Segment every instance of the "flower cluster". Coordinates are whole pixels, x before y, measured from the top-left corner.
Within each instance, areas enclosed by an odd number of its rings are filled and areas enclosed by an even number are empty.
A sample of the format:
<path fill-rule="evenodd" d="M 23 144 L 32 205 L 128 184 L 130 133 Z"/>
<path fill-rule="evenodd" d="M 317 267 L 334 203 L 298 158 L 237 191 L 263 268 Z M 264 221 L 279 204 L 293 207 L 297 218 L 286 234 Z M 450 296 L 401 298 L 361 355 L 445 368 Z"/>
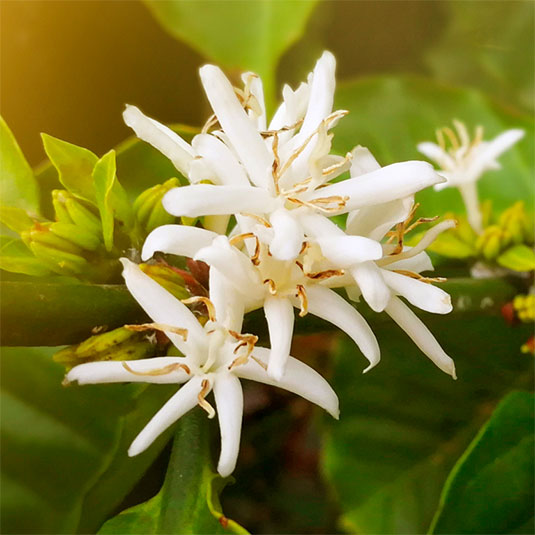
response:
<path fill-rule="evenodd" d="M 212 418 L 216 413 L 205 397 L 213 390 L 221 432 L 221 454 L 217 471 L 224 477 L 233 471 L 238 454 L 243 406 L 243 395 L 239 379 L 249 379 L 287 389 L 311 401 L 338 418 L 338 398 L 327 382 L 314 370 L 289 355 L 297 308 L 298 319 L 310 313 L 331 323 L 351 337 L 369 363 L 364 372 L 378 364 L 380 357 L 379 344 L 372 330 L 352 302 L 364 301 L 376 312 L 385 311 L 441 370 L 455 377 L 455 365 L 423 323 L 403 300 L 429 313 L 446 314 L 452 309 L 449 295 L 431 283 L 443 280 L 420 274 L 433 269 L 425 248 L 443 231 L 454 226 L 454 221 L 444 221 L 432 227 L 415 247 L 404 244 L 405 234 L 429 219 L 415 219 L 414 193 L 445 181 L 427 162 L 409 161 L 381 167 L 367 148 L 359 146 L 344 156 L 331 154 L 332 129 L 348 112 L 333 109 L 335 59 L 325 51 L 306 81 L 295 90 L 284 86 L 283 101 L 268 124 L 260 78 L 252 73 L 243 74 L 243 88 L 234 88 L 219 68 L 208 64 L 200 69 L 201 80 L 214 113 L 201 132 L 189 143 L 133 106 L 127 106 L 123 118 L 139 137 L 165 154 L 191 185 L 169 189 L 163 198 L 163 208 L 174 216 L 202 218 L 203 227 L 167 224 L 157 227 L 147 237 L 140 256 L 147 262 L 158 252 L 183 256 L 209 265 L 209 296 L 194 296 L 181 302 L 126 258 L 122 260 L 127 287 L 154 322 L 140 327 L 164 331 L 181 355 L 120 362 L 91 362 L 74 367 L 66 377 L 81 384 L 136 381 L 184 384 L 145 427 L 130 447 L 129 455 L 141 453 L 164 430 L 198 403 Z M 260 308 L 264 310 L 269 332 L 269 348 L 258 347 L 256 335 L 241 333 L 244 314 Z M 186 305 L 201 302 L 209 314 L 203 325 Z M 344 229 L 332 218 L 346 215 Z"/>

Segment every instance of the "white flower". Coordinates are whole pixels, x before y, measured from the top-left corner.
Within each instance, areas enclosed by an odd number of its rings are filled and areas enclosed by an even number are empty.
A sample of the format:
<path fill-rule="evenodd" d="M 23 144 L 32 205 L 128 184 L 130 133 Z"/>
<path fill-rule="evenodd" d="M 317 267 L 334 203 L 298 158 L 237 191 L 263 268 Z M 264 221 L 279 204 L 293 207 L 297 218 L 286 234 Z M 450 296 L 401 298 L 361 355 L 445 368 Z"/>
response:
<path fill-rule="evenodd" d="M 510 129 L 500 134 L 491 141 L 483 141 L 483 128 L 480 126 L 476 128 L 475 137 L 471 141 L 466 126 L 461 121 L 453 120 L 457 133 L 447 126 L 437 131 L 438 144 L 431 142 L 420 143 L 417 147 L 419 151 L 437 164 L 440 168 L 440 173 L 447 179 L 446 183 L 434 185 L 437 190 L 447 187 L 458 187 L 466 207 L 469 221 L 474 230 L 478 233 L 482 231 L 482 223 L 477 194 L 476 182 L 486 170 L 501 169 L 496 159 L 503 153 L 510 148 L 524 136 L 524 131 L 520 129 Z M 451 142 L 449 149 L 447 141 Z"/>
<path fill-rule="evenodd" d="M 344 272 L 326 260 L 317 244 L 308 242 L 295 260 L 280 260 L 271 255 L 266 244 L 253 234 L 237 235 L 230 239 L 203 229 L 173 225 L 165 225 L 154 230 L 147 238 L 142 251 L 142 259 L 147 260 L 157 251 L 184 256 L 191 256 L 210 265 L 210 293 L 215 292 L 213 281 L 219 286 L 227 287 L 234 298 L 232 308 L 243 313 L 263 307 L 268 325 L 271 349 L 267 371 L 270 377 L 278 380 L 285 377 L 284 373 L 289 355 L 294 323 L 294 307 L 300 309 L 300 316 L 310 313 L 336 325 L 352 338 L 370 363 L 369 370 L 379 362 L 380 354 L 376 339 L 371 329 L 361 315 L 342 297 L 329 288 Z M 380 244 L 367 238 L 346 235 L 334 224 L 325 220 L 341 234 L 340 241 L 332 246 L 334 256 L 344 254 L 351 258 L 365 260 L 382 258 L 382 249 Z M 346 246 L 355 246 L 353 251 L 344 251 Z M 243 251 L 236 248 L 246 242 Z"/>
<path fill-rule="evenodd" d="M 266 372 L 269 350 L 255 346 L 256 336 L 239 334 L 243 316 L 235 306 L 233 292 L 229 292 L 214 270 L 210 275 L 212 291 L 210 296 L 213 301 L 204 300 L 212 316 L 203 328 L 188 308 L 128 260 L 122 259 L 126 284 L 132 294 L 155 323 L 148 326 L 164 331 L 184 357 L 171 356 L 129 361 L 91 362 L 74 367 L 66 376 L 67 381 L 83 384 L 126 382 L 173 383 L 184 384 L 152 418 L 130 446 L 128 453 L 132 457 L 142 452 L 166 429 L 199 403 L 213 418 L 215 411 L 205 398 L 213 389 L 221 433 L 221 452 L 217 470 L 224 478 L 232 473 L 238 456 L 243 408 L 243 395 L 239 379 L 249 379 L 289 390 L 322 407 L 337 419 L 339 412 L 337 396 L 327 382 L 311 368 L 292 357 L 288 359 L 285 376 L 279 381 L 274 381 Z M 216 321 L 215 313 L 224 318 L 223 322 Z"/>
<path fill-rule="evenodd" d="M 348 112 L 332 110 L 335 82 L 335 61 L 333 55 L 325 51 L 307 81 L 295 91 L 286 86 L 283 91 L 283 102 L 267 127 L 261 79 L 251 73 L 243 74 L 245 90 L 236 90 L 218 67 L 207 65 L 201 68 L 201 80 L 216 117 L 208 125 L 219 123 L 220 130 L 195 136 L 190 146 L 169 129 L 144 116 L 137 108 L 128 107 L 124 114 L 126 123 L 133 128 L 138 136 L 162 151 L 193 184 L 169 191 L 162 201 L 166 210 L 176 216 L 223 216 L 218 230 L 224 229 L 229 215 L 236 215 L 240 232 L 262 232 L 258 223 L 243 213 L 262 218 L 270 224 L 268 232 L 264 229 L 263 239 L 269 246 L 271 254 L 281 260 L 294 260 L 300 251 L 306 232 L 301 219 L 302 214 L 330 216 L 404 197 L 443 180 L 428 163 L 415 161 L 398 163 L 336 183 L 329 182 L 349 169 L 352 155 L 343 157 L 330 154 L 332 136 L 328 131 Z M 197 184 L 201 179 L 210 180 L 214 184 Z"/>

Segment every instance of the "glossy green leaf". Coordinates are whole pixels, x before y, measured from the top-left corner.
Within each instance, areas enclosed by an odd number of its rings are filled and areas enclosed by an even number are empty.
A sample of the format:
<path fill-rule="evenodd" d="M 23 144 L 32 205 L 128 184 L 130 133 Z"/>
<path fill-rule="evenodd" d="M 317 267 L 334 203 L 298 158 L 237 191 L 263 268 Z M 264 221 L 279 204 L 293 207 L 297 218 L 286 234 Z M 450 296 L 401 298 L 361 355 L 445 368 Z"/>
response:
<path fill-rule="evenodd" d="M 31 212 L 37 214 L 39 213 L 39 196 L 38 185 L 36 181 L 32 170 L 24 156 L 11 131 L 2 117 L 0 117 L 0 198 L 3 205 L 8 206 L 17 207 Z"/>
<path fill-rule="evenodd" d="M 533 44 L 534 29 L 533 6 L 530 2 L 493 1 L 485 3 L 485 8 L 481 9 L 482 5 L 475 2 L 445 2 L 440 4 L 443 10 L 441 21 L 444 30 L 439 37 L 424 54 L 427 63 L 436 77 L 447 82 L 477 87 L 502 98 L 504 102 L 521 102 L 525 107 L 533 108 L 533 92 L 534 88 L 533 67 L 535 60 Z"/>
<path fill-rule="evenodd" d="M 38 259 L 37 259 L 24 243 L 20 239 L 4 238 L 0 247 L 0 269 L 10 272 L 23 274 L 40 277 L 47 276 L 53 273 Z"/>
<path fill-rule="evenodd" d="M 427 313 L 424 320 L 447 352 L 456 362 L 458 380 L 454 381 L 436 368 L 395 324 L 388 322 L 372 325 L 381 347 L 382 359 L 378 366 L 363 376 L 357 363 L 364 360 L 353 344 L 345 340 L 339 346 L 332 384 L 340 399 L 340 421 L 335 423 L 328 421 L 322 465 L 342 509 L 341 526 L 349 533 L 417 534 L 426 533 L 437 508 L 442 487 L 449 471 L 483 422 L 490 407 L 514 386 L 529 386 L 534 377 L 531 364 L 520 351 L 520 346 L 529 335 L 529 328 L 510 328 L 500 315 L 463 317 L 432 316 Z"/>
<path fill-rule="evenodd" d="M 535 473 L 534 395 L 527 392 L 512 392 L 500 403 L 488 421 L 456 464 L 448 478 L 441 497 L 439 509 L 429 533 L 442 534 L 474 534 L 533 533 Z"/>
<path fill-rule="evenodd" d="M 522 244 L 516 245 L 508 249 L 495 260 L 502 266 L 512 270 L 521 272 L 524 271 L 531 271 L 535 270 L 535 253 L 532 247 Z"/>
<path fill-rule="evenodd" d="M 89 150 L 51 136 L 45 133 L 41 134 L 45 151 L 58 173 L 61 184 L 74 195 L 87 201 L 95 203 L 95 191 L 92 176 L 93 169 L 98 160 L 97 156 Z"/>
<path fill-rule="evenodd" d="M 1 298 L 0 305 L 0 318 L 3 328 L 0 333 L 3 345 L 53 345 L 78 343 L 90 336 L 93 328 L 104 325 L 111 329 L 130 323 L 143 322 L 148 318 L 123 285 L 103 285 L 2 281 L 0 285 Z M 483 317 L 499 313 L 501 306 L 512 299 L 517 293 L 515 286 L 501 279 L 492 280 L 452 279 L 442 285 L 443 289 L 451 294 L 455 312 L 447 316 L 425 315 L 430 321 L 447 322 L 456 316 L 469 319 L 475 316 Z M 307 333 L 336 329 L 331 325 L 308 314 L 305 321 L 296 323 L 296 332 Z M 262 336 L 266 334 L 266 323 L 260 310 L 246 316 L 244 332 L 253 332 Z M 358 306 L 361 313 L 374 325 L 387 321 L 386 314 L 375 314 L 366 307 Z M 19 307 L 21 302 L 27 305 L 23 308 Z"/>
<path fill-rule="evenodd" d="M 466 123 L 472 132 L 477 124 L 485 127 L 485 138 L 491 139 L 504 130 L 513 127 L 526 129 L 526 137 L 499 159 L 502 169 L 497 171 L 489 171 L 477 182 L 481 200 L 492 199 L 494 210 L 501 211 L 520 199 L 530 200 L 535 193 L 535 183 L 532 176 L 532 170 L 535 164 L 532 148 L 534 143 L 534 127 L 531 118 L 511 108 L 502 107 L 475 90 L 456 89 L 439 84 L 429 79 L 381 76 L 341 85 L 338 89 L 336 97 L 336 107 L 351 111 L 335 129 L 334 143 L 340 152 L 344 152 L 359 144 L 368 147 L 383 166 L 399 161 L 425 158 L 415 149 L 419 142 L 435 139 L 435 129 L 451 124 L 452 119 L 458 119 Z M 454 188 L 447 188 L 439 192 L 429 188 L 417 195 L 417 200 L 422 203 L 422 213 L 431 216 L 447 212 L 464 213 L 465 209 L 458 191 Z"/>
<path fill-rule="evenodd" d="M 128 535 L 133 533 L 154 534 L 180 533 L 185 535 L 192 534 L 248 533 L 240 525 L 222 515 L 217 498 L 214 494 L 214 483 L 222 479 L 210 470 L 210 456 L 207 418 L 199 407 L 181 418 L 178 425 L 165 481 L 161 491 L 150 500 L 121 513 L 107 522 L 98 534 Z"/>
<path fill-rule="evenodd" d="M 199 0 L 195 2 L 185 2 L 178 0 L 145 0 L 145 3 L 163 27 L 175 37 L 185 42 L 206 58 L 227 69 L 252 70 L 263 78 L 265 92 L 268 100 L 273 98 L 275 87 L 275 70 L 280 57 L 302 34 L 309 16 L 316 4 L 316 0 L 285 1 L 257 0 L 253 1 L 241 0 L 227 0 L 219 1 Z"/>

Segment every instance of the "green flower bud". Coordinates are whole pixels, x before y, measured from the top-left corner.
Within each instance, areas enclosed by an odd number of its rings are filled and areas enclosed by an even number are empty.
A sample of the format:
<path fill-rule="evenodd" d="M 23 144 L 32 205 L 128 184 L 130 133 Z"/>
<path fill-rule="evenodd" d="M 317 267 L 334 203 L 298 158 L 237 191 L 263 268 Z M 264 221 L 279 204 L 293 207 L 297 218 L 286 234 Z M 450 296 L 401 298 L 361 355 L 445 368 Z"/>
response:
<path fill-rule="evenodd" d="M 80 274 L 87 272 L 89 264 L 86 259 L 76 254 L 71 253 L 37 241 L 30 241 L 29 246 L 33 253 L 38 258 L 54 272 L 60 274 Z"/>
<path fill-rule="evenodd" d="M 493 260 L 498 256 L 501 250 L 511 242 L 511 234 L 497 225 L 488 226 L 479 237 L 476 242 L 476 250 L 488 260 Z"/>
<path fill-rule="evenodd" d="M 53 194 L 53 202 L 57 218 L 59 222 L 72 223 L 81 227 L 88 231 L 93 233 L 98 236 L 102 236 L 102 228 L 100 218 L 89 208 L 83 202 L 76 198 L 68 192 L 64 190 L 55 190 L 55 194 Z"/>
<path fill-rule="evenodd" d="M 68 370 L 77 365 L 82 363 L 95 361 L 118 360 L 134 360 L 153 356 L 155 351 L 155 344 L 149 340 L 147 333 L 137 332 L 122 327 L 105 333 L 92 336 L 78 345 L 71 346 L 61 350 L 54 355 L 54 360 L 64 365 Z"/>
<path fill-rule="evenodd" d="M 93 233 L 75 224 L 61 222 L 57 222 L 50 225 L 50 231 L 56 235 L 69 241 L 79 247 L 88 251 L 95 251 L 101 244 L 100 238 Z"/>
<path fill-rule="evenodd" d="M 504 211 L 499 218 L 499 225 L 511 235 L 512 240 L 515 244 L 519 244 L 527 242 L 531 233 L 530 230 L 531 225 L 525 212 L 524 206 L 524 202 L 520 201 Z"/>
<path fill-rule="evenodd" d="M 184 279 L 173 267 L 160 264 L 140 264 L 139 268 L 173 295 L 179 299 L 185 299 L 190 297 L 190 294 L 186 288 Z"/>
<path fill-rule="evenodd" d="M 161 202 L 163 197 L 169 190 L 180 186 L 180 181 L 176 178 L 171 178 L 164 183 L 152 187 L 142 192 L 135 201 L 133 207 L 136 218 L 142 228 L 148 232 L 159 226 L 175 222 L 175 217 L 165 211 Z"/>
<path fill-rule="evenodd" d="M 36 222 L 32 228 L 21 233 L 21 237 L 26 244 L 30 247 L 32 243 L 38 243 L 59 251 L 70 253 L 76 255 L 81 253 L 81 249 L 71 241 L 59 236 L 53 232 L 51 230 L 52 223 L 42 223 Z"/>
<path fill-rule="evenodd" d="M 65 200 L 69 194 L 64 190 L 52 190 L 52 202 L 54 209 L 55 213 L 56 221 L 60 222 L 69 223 L 73 224 L 73 221 L 69 214 L 67 209 L 65 205 Z"/>

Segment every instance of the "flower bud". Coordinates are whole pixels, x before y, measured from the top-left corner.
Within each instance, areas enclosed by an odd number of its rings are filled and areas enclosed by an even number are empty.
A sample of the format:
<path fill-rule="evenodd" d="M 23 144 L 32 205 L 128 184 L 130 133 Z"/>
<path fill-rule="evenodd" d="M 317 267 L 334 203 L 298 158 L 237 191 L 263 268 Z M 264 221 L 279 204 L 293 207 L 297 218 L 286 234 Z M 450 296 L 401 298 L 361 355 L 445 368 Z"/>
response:
<path fill-rule="evenodd" d="M 513 306 L 517 316 L 522 322 L 529 323 L 535 321 L 535 295 L 518 295 L 514 298 L 513 302 Z"/>
<path fill-rule="evenodd" d="M 56 213 L 57 222 L 72 223 L 98 236 L 102 236 L 102 228 L 100 218 L 82 201 L 76 198 L 68 192 L 64 190 L 54 190 L 53 195 L 53 203 Z"/>
<path fill-rule="evenodd" d="M 69 214 L 67 209 L 65 205 L 65 201 L 68 195 L 69 195 L 67 191 L 63 190 L 52 190 L 52 203 L 54 208 L 56 221 L 60 222 L 69 223 L 73 224 L 73 221 Z"/>
<path fill-rule="evenodd" d="M 59 236 L 51 230 L 52 223 L 44 223 L 36 222 L 30 229 L 21 233 L 21 237 L 28 247 L 31 247 L 31 244 L 38 243 L 53 249 L 69 253 L 76 255 L 81 253 L 81 249 L 71 241 Z"/>
<path fill-rule="evenodd" d="M 162 264 L 147 264 L 143 263 L 138 265 L 142 271 L 163 287 L 178 299 L 185 299 L 191 296 L 189 292 L 186 288 L 184 279 L 176 268 Z"/>
<path fill-rule="evenodd" d="M 134 360 L 153 356 L 155 352 L 155 344 L 149 340 L 147 333 L 137 332 L 122 327 L 105 333 L 92 336 L 78 345 L 71 346 L 57 352 L 53 357 L 55 361 L 64 365 L 68 370 L 77 365 L 85 362 L 115 360 Z"/>
<path fill-rule="evenodd" d="M 87 251 L 94 251 L 101 245 L 101 241 L 98 236 L 82 227 L 71 223 L 57 222 L 50 225 L 50 231 L 57 236 L 62 238 Z"/>
<path fill-rule="evenodd" d="M 476 250 L 488 260 L 492 260 L 496 258 L 502 249 L 511 243 L 511 234 L 497 225 L 488 226 L 479 237 L 476 242 Z"/>
<path fill-rule="evenodd" d="M 524 208 L 524 202 L 519 201 L 504 211 L 499 218 L 499 225 L 511 235 L 512 241 L 516 244 L 525 243 L 530 240 L 531 226 Z"/>
<path fill-rule="evenodd" d="M 175 222 L 175 217 L 164 210 L 162 203 L 162 198 L 169 190 L 180 186 L 180 181 L 176 178 L 171 178 L 164 183 L 154 186 L 142 192 L 135 201 L 133 207 L 137 220 L 143 229 L 148 232 L 159 226 Z"/>

